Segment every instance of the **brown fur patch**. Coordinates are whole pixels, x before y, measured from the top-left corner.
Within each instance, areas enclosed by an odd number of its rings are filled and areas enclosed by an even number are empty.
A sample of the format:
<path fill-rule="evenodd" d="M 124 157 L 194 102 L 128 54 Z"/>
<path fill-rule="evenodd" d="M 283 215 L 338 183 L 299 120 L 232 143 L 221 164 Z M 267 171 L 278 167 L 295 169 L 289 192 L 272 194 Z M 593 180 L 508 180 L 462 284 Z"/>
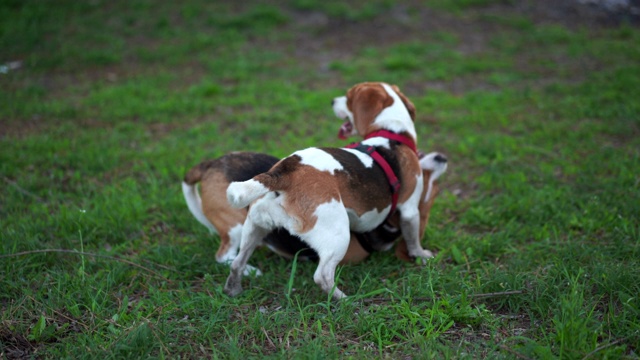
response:
<path fill-rule="evenodd" d="M 353 114 L 354 121 L 354 125 L 358 133 L 363 136 L 376 130 L 372 125 L 376 117 L 383 109 L 392 105 L 394 100 L 379 83 L 361 83 L 351 88 L 347 93 L 347 106 Z"/>
<path fill-rule="evenodd" d="M 298 155 L 293 155 L 277 163 L 269 172 L 257 176 L 253 179 L 258 181 L 272 191 L 283 192 L 285 197 L 284 206 L 288 214 L 294 218 L 298 224 L 296 231 L 300 233 L 308 232 L 315 226 L 317 219 L 315 212 L 318 205 L 340 199 L 340 195 L 336 177 L 325 171 L 321 171 L 310 166 L 300 164 L 301 159 Z"/>
<path fill-rule="evenodd" d="M 221 240 L 220 246 L 216 254 L 216 258 L 220 258 L 229 251 L 230 241 L 229 232 L 233 227 L 244 224 L 247 214 L 247 209 L 234 209 L 229 206 L 226 199 L 226 190 L 230 183 L 224 173 L 217 169 L 211 169 L 204 174 L 201 184 L 201 193 L 203 212 L 208 220 L 212 223 L 219 233 Z"/>
<path fill-rule="evenodd" d="M 421 171 L 419 160 L 415 153 L 407 146 L 400 146 L 396 148 L 398 155 L 400 172 L 399 177 L 402 182 L 402 184 L 398 198 L 398 203 L 404 203 L 413 193 L 417 185 L 417 176 Z"/>
<path fill-rule="evenodd" d="M 351 236 L 349 246 L 347 252 L 342 260 L 341 259 L 340 265 L 351 264 L 359 263 L 368 257 L 369 253 L 362 247 L 356 238 L 352 233 Z"/>
<path fill-rule="evenodd" d="M 393 104 L 394 100 L 379 83 L 364 82 L 356 85 L 347 91 L 347 106 L 352 113 L 354 118 L 354 125 L 359 134 L 363 136 L 380 129 L 373 125 L 375 119 L 381 111 Z M 390 85 L 400 98 L 407 109 L 412 120 L 415 121 L 416 109 L 414 105 L 400 90 L 398 86 L 394 85 Z"/>
<path fill-rule="evenodd" d="M 314 228 L 317 221 L 317 217 L 315 213 L 317 206 L 331 201 L 340 199 L 340 194 L 338 189 L 337 178 L 328 172 L 320 171 L 310 166 L 302 166 L 300 169 L 292 174 L 291 181 L 292 186 L 287 191 L 284 205 L 288 212 L 297 218 L 299 222 L 299 231 L 303 233 L 307 232 Z"/>
<path fill-rule="evenodd" d="M 206 167 L 200 165 L 205 164 L 203 163 L 202 163 L 195 166 L 188 171 L 183 180 L 183 181 L 189 185 L 193 185 L 201 181 L 204 171 L 206 171 Z"/>

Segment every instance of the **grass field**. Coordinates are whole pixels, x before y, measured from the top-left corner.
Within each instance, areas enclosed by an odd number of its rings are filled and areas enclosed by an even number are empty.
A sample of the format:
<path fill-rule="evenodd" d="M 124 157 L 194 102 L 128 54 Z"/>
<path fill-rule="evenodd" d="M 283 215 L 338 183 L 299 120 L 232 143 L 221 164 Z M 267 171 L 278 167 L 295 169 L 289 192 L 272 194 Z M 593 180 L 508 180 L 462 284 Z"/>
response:
<path fill-rule="evenodd" d="M 600 21 L 601 17 L 577 17 L 567 8 L 587 7 L 572 1 L 519 2 L 495 0 L 374 1 L 348 2 L 308 0 L 229 2 L 0 0 L 0 183 L 0 358 L 366 358 L 638 359 L 640 350 L 640 29 L 633 25 Z M 282 157 L 307 146 L 342 146 L 336 135 L 341 122 L 333 116 L 329 102 L 357 82 L 370 80 L 397 84 L 416 104 L 419 149 L 445 152 L 450 159 L 423 243 L 439 254 L 425 265 L 401 263 L 390 253 L 375 254 L 364 263 L 340 268 L 339 285 L 351 299 L 333 303 L 313 282 L 314 263 L 289 263 L 262 248 L 249 261 L 265 273 L 262 277 L 245 279 L 245 292 L 231 299 L 221 291 L 229 269 L 214 260 L 219 240 L 193 219 L 185 205 L 179 185 L 187 168 L 233 150 L 262 151 Z"/>

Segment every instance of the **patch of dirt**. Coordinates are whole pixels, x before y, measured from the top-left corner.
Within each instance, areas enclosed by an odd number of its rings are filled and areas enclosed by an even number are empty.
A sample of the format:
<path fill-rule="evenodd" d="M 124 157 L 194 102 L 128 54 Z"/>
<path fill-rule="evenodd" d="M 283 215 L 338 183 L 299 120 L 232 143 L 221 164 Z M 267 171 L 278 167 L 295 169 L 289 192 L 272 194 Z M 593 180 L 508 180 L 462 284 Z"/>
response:
<path fill-rule="evenodd" d="M 30 341 L 22 335 L 15 333 L 8 329 L 0 329 L 0 356 L 4 359 L 27 359 L 31 357 L 36 349 L 36 346 Z"/>
<path fill-rule="evenodd" d="M 26 334 L 21 334 L 12 330 L 10 325 L 15 324 L 17 320 L 6 320 L 0 324 L 0 358 L 5 359 L 30 359 L 34 357 L 40 348 L 50 343 L 54 343 L 74 333 L 78 333 L 82 331 L 86 331 L 88 327 L 70 314 L 67 310 L 63 309 L 55 311 L 53 317 L 47 317 L 45 334 L 39 340 L 29 340 Z"/>

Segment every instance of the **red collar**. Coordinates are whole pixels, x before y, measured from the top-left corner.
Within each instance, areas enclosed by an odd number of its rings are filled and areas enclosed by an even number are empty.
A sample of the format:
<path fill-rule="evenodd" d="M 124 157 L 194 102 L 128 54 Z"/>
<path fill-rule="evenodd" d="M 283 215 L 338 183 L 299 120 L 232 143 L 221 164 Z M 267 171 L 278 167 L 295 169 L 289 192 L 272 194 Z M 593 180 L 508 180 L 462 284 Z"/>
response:
<path fill-rule="evenodd" d="M 387 219 L 391 217 L 396 210 L 399 192 L 401 184 L 398 178 L 389 164 L 376 150 L 374 146 L 369 145 L 365 145 L 361 143 L 353 143 L 344 147 L 347 148 L 357 150 L 371 156 L 377 165 L 382 169 L 386 176 L 389 183 L 392 196 L 392 202 L 390 211 L 387 217 Z"/>
<path fill-rule="evenodd" d="M 396 210 L 399 192 L 401 184 L 398 178 L 386 160 L 377 152 L 373 146 L 365 145 L 359 142 L 344 146 L 346 148 L 354 149 L 370 155 L 376 163 L 382 168 L 388 180 L 392 194 L 392 202 L 390 211 L 387 217 L 387 219 L 391 217 Z M 417 154 L 417 150 L 415 142 L 410 137 L 392 132 L 388 130 L 377 130 L 365 136 L 365 140 L 375 137 L 382 137 L 391 140 L 397 141 L 408 146 L 413 152 Z"/>
<path fill-rule="evenodd" d="M 415 142 L 409 136 L 403 135 L 387 130 L 381 130 L 375 131 L 369 134 L 364 137 L 365 140 L 374 137 L 381 137 L 396 141 L 406 145 L 415 153 L 417 153 L 417 148 Z"/>

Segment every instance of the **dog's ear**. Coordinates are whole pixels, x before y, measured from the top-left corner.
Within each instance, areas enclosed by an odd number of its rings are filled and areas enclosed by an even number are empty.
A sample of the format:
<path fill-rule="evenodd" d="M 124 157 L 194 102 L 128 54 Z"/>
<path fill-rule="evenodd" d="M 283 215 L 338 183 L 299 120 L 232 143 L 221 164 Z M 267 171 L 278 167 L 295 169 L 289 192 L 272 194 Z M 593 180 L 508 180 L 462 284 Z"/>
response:
<path fill-rule="evenodd" d="M 354 118 L 354 124 L 359 134 L 366 135 L 367 129 L 373 122 L 383 109 L 389 106 L 393 103 L 393 98 L 391 98 L 381 86 L 376 86 L 366 83 L 355 86 L 347 92 L 347 106 L 352 111 Z"/>
<path fill-rule="evenodd" d="M 397 85 L 392 85 L 392 89 L 398 94 L 407 109 L 408 110 L 412 120 L 415 121 L 415 115 L 416 110 L 414 104 L 402 93 Z"/>

